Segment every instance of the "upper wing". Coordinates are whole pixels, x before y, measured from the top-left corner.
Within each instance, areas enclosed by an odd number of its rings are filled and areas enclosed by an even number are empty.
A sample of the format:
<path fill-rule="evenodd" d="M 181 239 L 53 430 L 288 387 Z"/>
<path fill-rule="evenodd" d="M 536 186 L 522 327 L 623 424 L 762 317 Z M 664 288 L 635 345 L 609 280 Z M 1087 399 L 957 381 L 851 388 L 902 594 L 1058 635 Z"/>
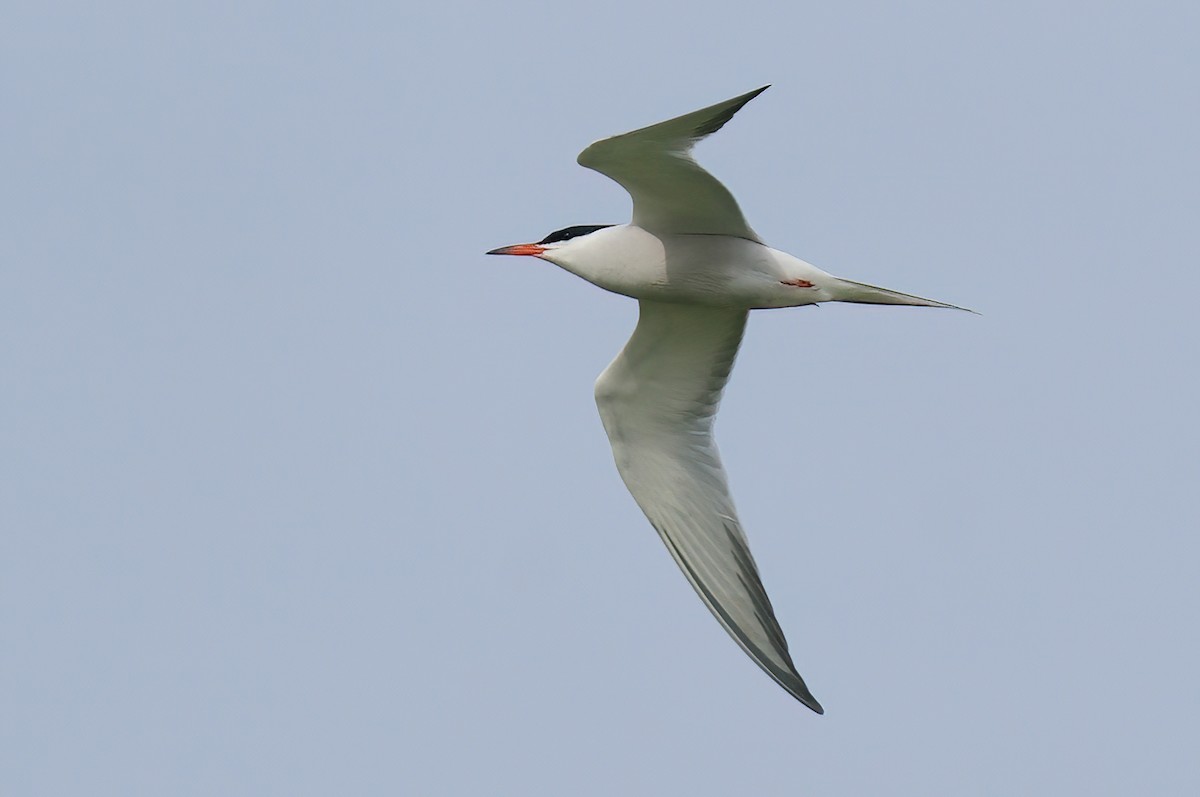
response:
<path fill-rule="evenodd" d="M 651 126 L 595 142 L 578 155 L 578 163 L 606 175 L 620 184 L 631 194 L 634 205 L 632 223 L 653 232 L 719 234 L 745 238 L 762 243 L 749 226 L 731 193 L 715 178 L 695 163 L 690 153 L 696 142 L 719 129 L 744 105 L 768 87 L 764 87 L 721 103 Z"/>
<path fill-rule="evenodd" d="M 596 398 L 620 474 L 636 500 L 705 604 L 747 653 L 788 692 L 818 713 L 824 712 L 796 670 L 739 523 L 712 433 L 713 421 L 743 333 L 748 313 L 743 310 L 641 301 L 639 322 L 628 344 L 596 382 Z"/>

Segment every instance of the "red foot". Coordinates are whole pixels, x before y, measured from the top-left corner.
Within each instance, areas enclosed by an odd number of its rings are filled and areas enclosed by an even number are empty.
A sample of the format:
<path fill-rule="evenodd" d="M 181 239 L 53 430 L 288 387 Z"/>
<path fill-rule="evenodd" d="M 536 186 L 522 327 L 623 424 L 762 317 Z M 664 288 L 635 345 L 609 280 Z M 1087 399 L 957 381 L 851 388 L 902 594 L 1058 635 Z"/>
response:
<path fill-rule="evenodd" d="M 798 279 L 794 279 L 781 281 L 781 284 L 803 288 L 811 288 L 815 287 L 813 283 L 809 281 L 797 278 Z"/>

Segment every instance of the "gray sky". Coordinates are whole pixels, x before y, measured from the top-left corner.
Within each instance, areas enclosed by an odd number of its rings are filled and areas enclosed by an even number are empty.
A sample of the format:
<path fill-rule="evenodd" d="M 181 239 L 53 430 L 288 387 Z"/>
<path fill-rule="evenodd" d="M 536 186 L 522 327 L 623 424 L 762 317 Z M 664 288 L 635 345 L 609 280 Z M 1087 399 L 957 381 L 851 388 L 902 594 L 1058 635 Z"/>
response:
<path fill-rule="evenodd" d="M 0 446 L 0 792 L 6 795 L 1196 794 L 1200 789 L 1198 426 L 1200 138 L 1197 4 L 941 3 L 517 3 L 429 4 L 9 4 L 0 33 L 4 168 L 0 188 Z M 775 84 L 697 151 L 768 242 L 837 274 L 978 309 L 982 314 L 841 305 L 755 315 L 717 429 L 744 523 L 800 670 L 829 713 L 815 717 L 760 673 L 706 612 L 619 481 L 590 395 L 593 380 L 629 336 L 637 309 L 547 264 L 481 254 L 567 225 L 627 221 L 628 196 L 573 160 L 589 141 L 722 100 L 768 82 Z"/>

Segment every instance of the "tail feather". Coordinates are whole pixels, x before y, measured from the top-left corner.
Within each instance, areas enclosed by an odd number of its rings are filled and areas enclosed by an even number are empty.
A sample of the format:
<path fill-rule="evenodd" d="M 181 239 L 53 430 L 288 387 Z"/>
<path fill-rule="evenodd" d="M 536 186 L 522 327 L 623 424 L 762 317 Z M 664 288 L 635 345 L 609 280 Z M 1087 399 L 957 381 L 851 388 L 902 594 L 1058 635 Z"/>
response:
<path fill-rule="evenodd" d="M 852 281 L 838 278 L 830 291 L 834 301 L 854 303 L 934 307 L 961 310 L 974 313 L 974 311 L 954 305 Z"/>

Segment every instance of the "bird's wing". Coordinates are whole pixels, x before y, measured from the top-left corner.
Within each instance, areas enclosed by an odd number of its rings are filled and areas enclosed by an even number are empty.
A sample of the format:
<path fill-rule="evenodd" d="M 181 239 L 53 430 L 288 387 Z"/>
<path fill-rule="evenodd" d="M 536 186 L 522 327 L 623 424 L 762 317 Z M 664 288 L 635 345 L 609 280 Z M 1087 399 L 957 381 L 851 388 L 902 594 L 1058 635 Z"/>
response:
<path fill-rule="evenodd" d="M 692 159 L 691 150 L 696 142 L 720 129 L 741 107 L 768 87 L 764 87 L 740 96 L 664 122 L 595 142 L 578 155 L 579 164 L 608 176 L 624 187 L 633 199 L 633 224 L 656 233 L 676 233 L 721 234 L 761 242 L 744 217 L 736 201 L 727 188 Z"/>
<path fill-rule="evenodd" d="M 596 398 L 620 474 L 636 500 L 705 604 L 746 652 L 787 691 L 816 712 L 824 713 L 796 670 L 738 520 L 711 430 L 719 401 L 731 371 L 748 315 L 745 310 L 641 301 L 638 325 L 624 349 L 596 381 Z"/>

